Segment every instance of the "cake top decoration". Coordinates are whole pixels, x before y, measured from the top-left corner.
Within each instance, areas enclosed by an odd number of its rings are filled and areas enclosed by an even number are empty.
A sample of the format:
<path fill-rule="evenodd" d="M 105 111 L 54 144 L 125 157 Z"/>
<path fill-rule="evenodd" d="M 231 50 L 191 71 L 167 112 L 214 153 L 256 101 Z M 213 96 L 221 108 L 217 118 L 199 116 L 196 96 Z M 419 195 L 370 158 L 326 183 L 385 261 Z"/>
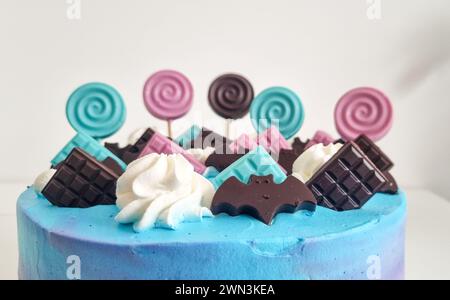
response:
<path fill-rule="evenodd" d="M 195 124 L 190 127 L 184 132 L 176 138 L 173 140 L 178 144 L 185 149 L 186 149 L 190 148 L 191 142 L 197 138 L 202 132 L 202 128 L 201 128 Z"/>
<path fill-rule="evenodd" d="M 393 110 L 392 105 L 388 97 L 383 93 L 376 89 L 367 87 L 352 89 L 341 97 L 336 106 L 334 115 L 336 128 L 344 140 L 348 141 L 357 138 L 360 134 L 364 134 L 374 141 L 378 141 L 386 135 L 391 128 L 393 120 Z"/>
<path fill-rule="evenodd" d="M 234 162 L 213 179 L 213 183 L 217 188 L 221 185 L 229 178 L 233 176 L 240 180 L 241 182 L 246 183 L 252 175 L 264 176 L 269 175 L 273 175 L 273 179 L 275 183 L 281 183 L 287 178 L 284 172 L 278 164 L 262 146 L 258 146 L 252 151 L 246 154 Z"/>
<path fill-rule="evenodd" d="M 203 148 L 211 147 L 215 148 L 216 152 L 224 153 L 229 152 L 228 148 L 231 143 L 231 140 L 203 126 L 196 136 L 190 142 L 185 144 L 185 148 Z"/>
<path fill-rule="evenodd" d="M 163 135 L 155 131 L 152 131 L 147 143 L 143 148 L 138 157 L 142 157 L 152 153 L 163 154 L 180 154 L 186 158 L 194 168 L 199 174 L 203 174 L 206 168 L 204 164 L 199 161 L 192 155 L 184 149 L 170 139 Z"/>
<path fill-rule="evenodd" d="M 98 139 L 109 137 L 120 129 L 124 122 L 126 117 L 126 108 L 122 98 L 118 91 L 111 86 L 103 83 L 95 82 L 85 84 L 76 89 L 69 97 L 66 107 L 66 115 L 69 122 L 74 129 L 78 132 L 83 132 L 92 137 Z"/>
<path fill-rule="evenodd" d="M 109 157 L 116 161 L 122 168 L 124 170 L 126 167 L 126 163 L 124 162 L 113 153 L 109 150 L 103 146 L 96 140 L 88 135 L 82 132 L 78 132 L 60 151 L 51 161 L 52 166 L 55 167 L 64 160 L 65 160 L 70 153 L 74 148 L 80 148 L 99 161 L 102 161 Z"/>
<path fill-rule="evenodd" d="M 209 104 L 216 113 L 222 117 L 228 119 L 237 119 L 241 118 L 247 114 L 254 96 L 253 88 L 249 81 L 241 75 L 235 74 L 224 74 L 214 80 L 209 88 L 208 96 Z"/>
<path fill-rule="evenodd" d="M 249 150 L 253 150 L 256 146 L 260 145 L 264 147 L 269 153 L 278 154 L 281 149 L 292 149 L 291 145 L 287 142 L 285 138 L 281 135 L 276 126 L 272 126 L 267 129 L 258 135 L 254 138 L 244 133 L 229 145 L 230 150 L 235 153 L 242 153 L 242 149 Z"/>
<path fill-rule="evenodd" d="M 153 135 L 154 131 L 149 128 L 143 129 L 145 130 L 139 129 L 132 133 L 129 140 L 130 144 L 122 148 L 120 147 L 118 143 L 105 143 L 105 148 L 113 153 L 125 163 L 128 164 L 137 159 L 140 155 Z"/>
<path fill-rule="evenodd" d="M 248 214 L 260 220 L 269 226 L 276 214 L 283 212 L 294 212 L 298 210 L 305 210 L 314 211 L 316 206 L 316 201 L 314 196 L 310 190 L 300 181 L 294 177 L 290 176 L 280 184 L 273 183 L 273 175 L 261 176 L 252 175 L 247 184 L 241 182 L 235 177 L 231 177 L 224 182 L 217 191 L 214 196 L 211 208 L 212 212 L 216 214 L 223 212 L 233 216 L 241 214 Z"/>
<path fill-rule="evenodd" d="M 111 158 L 107 158 L 103 161 L 98 161 L 80 148 L 74 148 L 63 162 L 59 164 L 56 171 L 42 191 L 42 194 L 53 204 L 57 206 L 85 208 L 97 205 L 114 204 L 116 199 L 116 181 L 122 173 L 121 167 Z"/>
<path fill-rule="evenodd" d="M 355 209 L 362 207 L 373 195 L 381 190 L 387 181 L 386 177 L 382 173 L 354 142 L 350 141 L 340 148 L 337 153 L 330 158 L 312 177 L 306 184 L 312 191 L 321 206 L 340 211 Z"/>
<path fill-rule="evenodd" d="M 238 138 L 233 140 L 204 127 L 193 125 L 176 139 L 171 138 L 170 121 L 182 117 L 192 107 L 193 89 L 188 79 L 178 71 L 164 70 L 155 73 L 146 81 L 143 92 L 145 106 L 153 116 L 168 121 L 169 137 L 151 128 L 144 128 L 135 132 L 124 147 L 116 143 L 100 143 L 100 139 L 110 136 L 120 128 L 125 120 L 126 110 L 121 96 L 114 88 L 103 83 L 88 83 L 76 89 L 69 98 L 66 108 L 67 118 L 77 133 L 52 160 L 52 168 L 38 176 L 33 186 L 35 190 L 57 206 L 82 208 L 105 204 L 115 204 L 121 209 L 115 220 L 121 223 L 133 223 L 136 232 L 153 227 L 175 228 L 184 221 L 198 220 L 224 212 L 231 215 L 248 214 L 269 225 L 277 213 L 303 209 L 314 211 L 316 204 L 334 210 L 341 211 L 360 208 L 377 192 L 398 193 L 398 186 L 390 171 L 394 162 L 373 142 L 386 135 L 392 125 L 393 111 L 389 99 L 381 92 L 372 88 L 353 89 L 340 98 L 335 109 L 335 125 L 342 138 L 337 139 L 320 129 L 311 138 L 304 141 L 296 136 L 291 144 L 288 140 L 296 135 L 304 122 L 304 109 L 301 99 L 292 91 L 284 87 L 269 87 L 255 97 L 250 82 L 239 74 L 225 74 L 215 79 L 209 88 L 208 101 L 215 112 L 226 119 L 242 118 L 249 110 L 252 124 L 257 132 L 243 132 Z"/>
<path fill-rule="evenodd" d="M 292 91 L 284 87 L 272 87 L 267 89 L 266 89 L 256 96 L 250 108 L 250 114 L 252 123 L 258 133 L 261 132 L 274 125 L 278 127 L 282 135 L 287 139 L 289 139 L 295 135 L 300 129 L 304 120 L 304 110 L 303 105 L 299 97 Z"/>
<path fill-rule="evenodd" d="M 252 85 L 246 78 L 241 75 L 229 73 L 220 76 L 213 81 L 209 88 L 208 95 L 208 100 L 211 107 L 218 115 L 226 119 L 226 131 L 225 135 L 228 139 L 230 135 L 230 121 L 231 119 L 235 120 L 241 118 L 247 114 L 251 103 L 254 97 L 254 93 Z"/>
<path fill-rule="evenodd" d="M 203 217 L 211 217 L 212 215 L 209 209 L 214 191 L 212 184 L 204 177 L 194 172 L 193 166 L 180 154 L 158 154 L 154 153 L 143 157 L 131 163 L 124 174 L 117 180 L 117 200 L 116 205 L 121 209 L 115 220 L 121 223 L 134 223 L 133 229 L 137 232 L 143 231 L 152 227 L 162 227 L 174 229 L 185 220 L 201 219 Z"/>
<path fill-rule="evenodd" d="M 304 151 L 294 162 L 292 166 L 293 175 L 301 181 L 305 183 L 329 160 L 337 153 L 342 146 L 343 145 L 339 143 L 335 144 L 329 144 L 325 146 L 321 143 L 312 146 Z"/>
<path fill-rule="evenodd" d="M 193 88 L 191 83 L 185 75 L 177 71 L 171 70 L 163 70 L 155 73 L 150 76 L 145 83 L 143 91 L 143 97 L 145 106 L 150 113 L 157 118 L 163 120 L 168 121 L 169 138 L 172 136 L 171 121 L 182 117 L 191 109 L 193 102 Z"/>
<path fill-rule="evenodd" d="M 322 130 L 317 130 L 313 136 L 308 142 L 305 147 L 305 149 L 307 149 L 314 145 L 321 143 L 322 144 L 325 146 L 326 146 L 336 141 L 335 140 L 329 133 L 328 133 Z"/>

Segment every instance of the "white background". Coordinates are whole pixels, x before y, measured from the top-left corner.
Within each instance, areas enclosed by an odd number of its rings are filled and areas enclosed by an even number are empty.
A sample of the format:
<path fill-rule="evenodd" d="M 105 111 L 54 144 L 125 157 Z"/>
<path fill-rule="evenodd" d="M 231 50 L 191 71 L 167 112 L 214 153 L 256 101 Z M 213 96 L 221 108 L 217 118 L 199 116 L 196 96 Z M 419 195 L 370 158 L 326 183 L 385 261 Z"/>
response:
<path fill-rule="evenodd" d="M 31 183 L 35 176 L 49 165 L 49 161 L 74 134 L 65 117 L 66 99 L 75 87 L 90 81 L 103 81 L 116 87 L 125 99 L 128 111 L 126 124 L 111 140 L 123 141 L 133 129 L 151 125 L 165 131 L 165 125 L 148 114 L 144 107 L 141 94 L 144 81 L 152 73 L 163 68 L 178 69 L 189 77 L 195 88 L 194 108 L 186 117 L 174 123 L 174 132 L 179 133 L 195 122 L 223 133 L 224 122 L 210 110 L 206 98 L 208 85 L 219 74 L 232 71 L 244 74 L 253 84 L 256 92 L 273 85 L 283 85 L 296 91 L 303 100 L 306 112 L 305 123 L 299 134 L 303 139 L 309 137 L 319 128 L 334 134 L 333 109 L 338 98 L 349 89 L 359 86 L 374 86 L 386 92 L 393 102 L 396 115 L 391 132 L 379 143 L 397 164 L 393 172 L 402 187 L 426 189 L 450 199 L 450 162 L 448 150 L 450 145 L 450 2 L 446 0 L 381 0 L 381 20 L 371 20 L 367 14 L 370 4 L 365 0 L 271 0 L 207 0 L 173 1 L 129 0 L 125 1 L 81 0 L 81 18 L 74 20 L 67 17 L 68 3 L 64 0 L 0 0 L 0 168 L 0 181 L 6 184 Z M 233 126 L 235 136 L 251 129 L 248 117 Z M 3 200 L 12 206 L 17 197 L 13 196 Z M 427 214 L 435 208 L 429 204 Z"/>
<path fill-rule="evenodd" d="M 177 133 L 202 117 L 208 126 L 223 132 L 223 121 L 210 110 L 206 98 L 208 85 L 219 74 L 229 71 L 241 72 L 251 80 L 257 92 L 271 85 L 284 85 L 296 91 L 303 100 L 307 118 L 299 134 L 303 137 L 310 137 L 316 129 L 324 129 L 334 134 L 333 111 L 337 99 L 350 88 L 365 85 L 374 86 L 386 92 L 394 104 L 395 118 L 393 129 L 380 144 L 396 163 L 394 173 L 402 186 L 426 187 L 450 198 L 450 161 L 448 157 L 450 116 L 450 2 L 446 0 L 381 0 L 381 20 L 370 20 L 367 15 L 368 5 L 366 0 L 335 1 L 331 0 L 287 1 L 243 0 L 137 1 L 81 0 L 81 20 L 69 20 L 66 11 L 69 5 L 63 0 L 1 0 L 0 9 L 0 141 L 0 179 L 9 181 L 20 180 L 30 181 L 42 170 L 48 167 L 50 160 L 74 133 L 65 118 L 65 101 L 74 88 L 88 81 L 103 81 L 116 87 L 124 97 L 128 110 L 128 119 L 121 131 L 110 139 L 121 140 L 137 127 L 156 125 L 163 131 L 165 126 L 146 112 L 141 97 L 143 82 L 151 73 L 162 68 L 172 68 L 184 72 L 192 81 L 196 94 L 194 108 L 188 116 L 174 124 Z M 245 127 L 236 126 L 236 135 Z M 249 126 L 248 116 L 243 122 Z"/>

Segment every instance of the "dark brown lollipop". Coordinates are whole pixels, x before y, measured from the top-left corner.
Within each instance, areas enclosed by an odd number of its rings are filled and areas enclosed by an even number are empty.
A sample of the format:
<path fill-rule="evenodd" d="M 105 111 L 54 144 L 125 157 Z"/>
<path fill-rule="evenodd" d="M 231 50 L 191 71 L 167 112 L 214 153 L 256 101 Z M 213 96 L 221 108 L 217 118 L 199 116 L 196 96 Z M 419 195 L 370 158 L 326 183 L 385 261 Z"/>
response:
<path fill-rule="evenodd" d="M 224 74 L 214 80 L 209 89 L 208 96 L 209 103 L 214 111 L 223 118 L 228 119 L 237 119 L 241 118 L 247 114 L 254 96 L 253 88 L 249 81 L 241 75 L 233 74 Z"/>

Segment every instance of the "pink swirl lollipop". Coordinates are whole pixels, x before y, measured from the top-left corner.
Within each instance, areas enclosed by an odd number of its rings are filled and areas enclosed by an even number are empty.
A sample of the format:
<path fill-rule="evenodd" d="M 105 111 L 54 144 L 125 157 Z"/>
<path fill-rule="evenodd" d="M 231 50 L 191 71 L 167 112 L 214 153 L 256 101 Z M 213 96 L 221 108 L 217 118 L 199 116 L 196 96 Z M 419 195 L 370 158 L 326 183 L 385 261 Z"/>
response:
<path fill-rule="evenodd" d="M 374 141 L 380 140 L 391 129 L 393 118 L 393 109 L 390 100 L 379 90 L 372 88 L 365 87 L 351 90 L 341 97 L 336 106 L 335 111 L 335 121 L 336 129 L 344 140 L 352 140 L 361 134 L 365 134 Z"/>
<path fill-rule="evenodd" d="M 183 116 L 189 111 L 192 106 L 193 94 L 193 88 L 189 80 L 182 73 L 171 70 L 163 70 L 155 73 L 148 78 L 144 86 L 143 93 L 144 104 L 150 113 L 157 118 L 168 121 L 169 129 L 169 136 L 171 136 L 170 122 Z"/>

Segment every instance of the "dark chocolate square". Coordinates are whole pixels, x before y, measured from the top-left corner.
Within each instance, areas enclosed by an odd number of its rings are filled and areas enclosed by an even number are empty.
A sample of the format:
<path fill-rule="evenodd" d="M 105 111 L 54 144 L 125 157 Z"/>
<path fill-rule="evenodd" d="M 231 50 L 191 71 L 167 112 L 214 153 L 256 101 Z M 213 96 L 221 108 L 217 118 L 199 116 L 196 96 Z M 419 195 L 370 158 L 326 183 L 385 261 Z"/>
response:
<path fill-rule="evenodd" d="M 81 175 L 88 180 L 91 181 L 95 180 L 98 175 L 100 172 L 100 171 L 96 165 L 90 162 L 86 162 L 84 166 L 79 171 L 80 175 Z"/>
<path fill-rule="evenodd" d="M 318 179 L 315 183 L 315 185 L 320 192 L 323 193 L 327 193 L 331 191 L 334 188 L 335 184 L 334 180 L 333 179 L 329 174 L 326 173 Z"/>
<path fill-rule="evenodd" d="M 306 183 L 316 197 L 318 204 L 339 211 L 359 208 L 365 204 L 374 194 L 382 189 L 387 180 L 383 174 L 354 142 L 348 142 Z"/>
<path fill-rule="evenodd" d="M 74 155 L 70 157 L 67 157 L 67 161 L 66 164 L 72 168 L 76 170 L 78 170 L 82 167 L 85 162 L 84 160 L 77 156 Z"/>
<path fill-rule="evenodd" d="M 79 176 L 75 176 L 75 177 L 71 183 L 70 184 L 70 189 L 73 190 L 82 192 L 83 190 L 89 186 L 89 183 L 81 177 Z"/>
<path fill-rule="evenodd" d="M 151 129 L 149 127 L 142 135 L 134 145 L 128 145 L 124 148 L 120 148 L 119 144 L 115 143 L 105 143 L 105 147 L 127 164 L 128 164 L 137 159 L 155 132 Z"/>
<path fill-rule="evenodd" d="M 355 170 L 355 171 L 359 178 L 365 179 L 370 177 L 372 173 L 373 169 L 373 168 L 369 167 L 371 166 L 365 162 L 364 162 L 358 166 Z"/>
<path fill-rule="evenodd" d="M 362 151 L 375 165 L 380 171 L 384 172 L 388 171 L 392 168 L 394 164 L 390 159 L 371 139 L 364 135 L 361 135 L 354 141 Z"/>
<path fill-rule="evenodd" d="M 78 207 L 82 208 L 102 204 L 114 204 L 116 199 L 115 193 L 116 181 L 120 175 L 79 148 L 74 148 L 68 156 L 62 163 L 58 165 L 58 169 L 47 185 L 43 189 L 42 194 L 54 205 L 66 207 Z"/>

